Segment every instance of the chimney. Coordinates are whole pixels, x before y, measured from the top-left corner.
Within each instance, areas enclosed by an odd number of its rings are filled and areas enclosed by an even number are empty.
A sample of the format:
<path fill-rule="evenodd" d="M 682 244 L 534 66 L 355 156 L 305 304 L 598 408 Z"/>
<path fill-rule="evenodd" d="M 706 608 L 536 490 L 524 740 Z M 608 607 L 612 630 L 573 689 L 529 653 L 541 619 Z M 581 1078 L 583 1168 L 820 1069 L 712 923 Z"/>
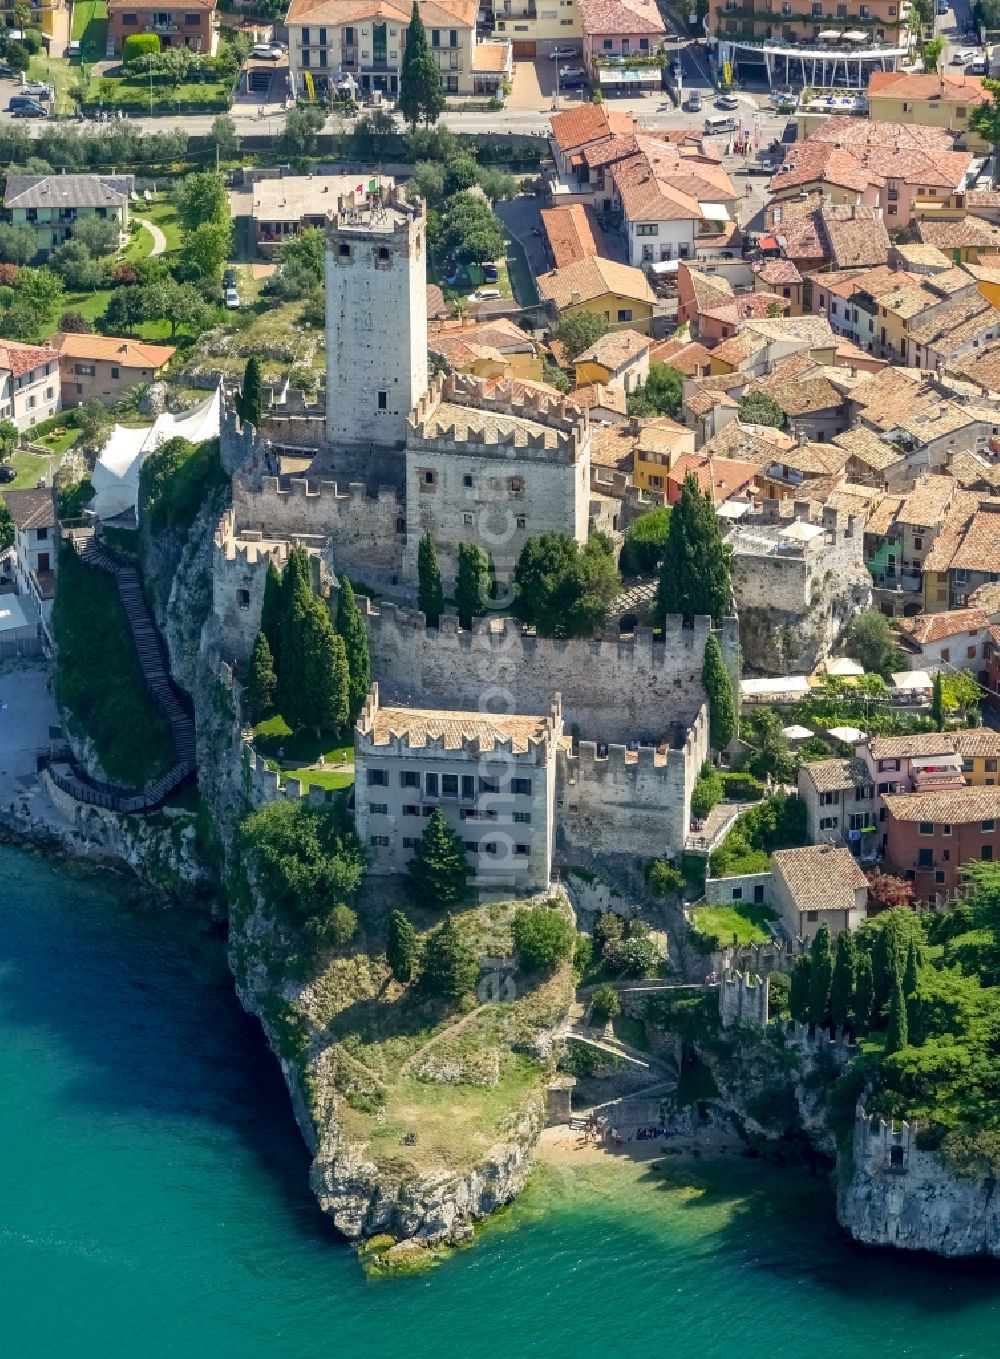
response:
<path fill-rule="evenodd" d="M 570 305 L 579 305 L 581 301 L 581 293 L 575 289 L 571 291 L 570 300 Z"/>

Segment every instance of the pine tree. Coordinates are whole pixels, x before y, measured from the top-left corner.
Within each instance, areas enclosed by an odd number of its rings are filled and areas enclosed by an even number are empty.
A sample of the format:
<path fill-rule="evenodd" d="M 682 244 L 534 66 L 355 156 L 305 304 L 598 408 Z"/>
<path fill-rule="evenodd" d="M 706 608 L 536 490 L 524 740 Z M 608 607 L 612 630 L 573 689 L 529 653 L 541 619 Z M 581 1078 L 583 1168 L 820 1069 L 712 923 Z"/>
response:
<path fill-rule="evenodd" d="M 828 924 L 824 921 L 820 925 L 810 947 L 809 1017 L 812 1024 L 819 1026 L 824 1024 L 827 1018 L 832 980 L 833 962 L 830 934 Z"/>
<path fill-rule="evenodd" d="M 475 543 L 461 543 L 458 550 L 458 565 L 455 598 L 460 627 L 467 629 L 471 628 L 473 619 L 484 614 L 490 585 L 489 561 L 484 551 Z"/>
<path fill-rule="evenodd" d="M 391 913 L 388 927 L 386 952 L 389 965 L 395 979 L 403 984 L 410 981 L 419 956 L 419 941 L 416 931 L 404 913 L 398 909 Z"/>
<path fill-rule="evenodd" d="M 344 641 L 334 629 L 326 604 L 315 596 L 303 620 L 302 640 L 305 656 L 305 686 L 298 698 L 297 713 L 300 724 L 313 730 L 318 738 L 323 732 L 338 733 L 346 726 L 350 715 L 350 678 Z"/>
<path fill-rule="evenodd" d="M 791 974 L 789 994 L 789 1010 L 793 1019 L 800 1023 L 808 1023 L 809 1011 L 810 977 L 811 963 L 808 955 L 804 954 L 798 958 Z"/>
<path fill-rule="evenodd" d="M 262 382 L 259 361 L 255 355 L 251 355 L 246 363 L 242 388 L 239 404 L 239 412 L 242 420 L 251 424 L 259 431 L 262 419 Z"/>
<path fill-rule="evenodd" d="M 872 952 L 873 990 L 874 994 L 873 1017 L 886 1014 L 894 983 L 897 978 L 901 978 L 904 965 L 897 932 L 893 922 L 886 912 L 886 917 L 876 937 Z"/>
<path fill-rule="evenodd" d="M 314 598 L 309 555 L 304 549 L 293 549 L 289 554 L 282 580 L 280 607 L 281 617 L 278 678 L 278 704 L 287 723 L 293 727 L 304 725 L 299 715 L 308 681 L 308 661 L 304 641 L 306 618 L 312 607 Z"/>
<path fill-rule="evenodd" d="M 855 954 L 853 938 L 848 930 L 844 930 L 838 935 L 830 995 L 830 1013 L 833 1024 L 840 1029 L 846 1028 L 851 1020 L 851 1010 L 855 987 Z"/>
<path fill-rule="evenodd" d="M 932 691 L 931 715 L 937 731 L 943 731 L 945 724 L 945 714 L 943 684 L 943 677 L 941 671 L 937 671 L 934 677 Z"/>
<path fill-rule="evenodd" d="M 435 544 L 430 534 L 426 532 L 420 540 L 418 551 L 418 608 L 425 614 L 428 626 L 437 627 L 443 608 L 443 591 L 441 571 Z"/>
<path fill-rule="evenodd" d="M 705 647 L 703 663 L 702 680 L 709 707 L 710 733 L 710 742 L 713 749 L 720 751 L 728 749 L 736 731 L 736 708 L 731 677 L 724 661 L 717 635 L 711 633 Z"/>
<path fill-rule="evenodd" d="M 414 0 L 405 45 L 398 100 L 404 118 L 414 129 L 422 116 L 428 125 L 436 121 L 445 104 L 440 71 L 428 47 L 426 32 L 416 0 Z"/>
<path fill-rule="evenodd" d="M 350 717 L 355 717 L 360 710 L 371 685 L 371 670 L 367 631 L 355 598 L 352 586 L 345 574 L 339 577 L 340 587 L 337 612 L 337 631 L 344 643 L 350 679 L 349 695 Z"/>
<path fill-rule="evenodd" d="M 885 1052 L 891 1054 L 899 1051 L 908 1045 L 908 1021 L 906 1004 L 903 992 L 903 985 L 898 973 L 894 979 L 889 1004 L 889 1019 Z"/>
<path fill-rule="evenodd" d="M 730 612 L 732 605 L 731 567 L 733 553 L 731 548 L 723 542 L 715 509 L 710 496 L 702 493 L 696 477 L 690 473 L 684 479 L 679 502 L 672 508 L 666 545 L 660 572 L 656 602 L 656 614 L 661 621 L 667 614 L 680 614 L 689 624 L 695 615 L 709 615 L 716 621 Z"/>
<path fill-rule="evenodd" d="M 855 986 L 853 1006 L 854 1027 L 857 1034 L 866 1034 L 870 1026 L 874 1000 L 873 976 L 870 956 L 866 951 L 860 950 L 856 959 L 855 972 Z"/>
<path fill-rule="evenodd" d="M 462 900 L 467 892 L 472 873 L 462 842 L 448 825 L 439 809 L 434 809 L 406 868 L 412 892 L 418 904 L 430 909 L 448 909 Z"/>
<path fill-rule="evenodd" d="M 475 954 L 459 933 L 454 917 L 449 913 L 427 939 L 423 962 L 423 981 L 431 993 L 449 1000 L 458 1000 L 474 987 L 478 974 L 478 964 Z"/>
<path fill-rule="evenodd" d="M 249 673 L 246 688 L 246 697 L 253 723 L 258 722 L 272 710 L 277 687 L 277 682 L 270 648 L 264 632 L 259 631 L 255 640 L 251 656 Z"/>
<path fill-rule="evenodd" d="M 270 560 L 267 569 L 262 607 L 260 629 L 268 642 L 276 674 L 280 669 L 280 651 L 282 604 L 282 575 L 274 562 Z"/>

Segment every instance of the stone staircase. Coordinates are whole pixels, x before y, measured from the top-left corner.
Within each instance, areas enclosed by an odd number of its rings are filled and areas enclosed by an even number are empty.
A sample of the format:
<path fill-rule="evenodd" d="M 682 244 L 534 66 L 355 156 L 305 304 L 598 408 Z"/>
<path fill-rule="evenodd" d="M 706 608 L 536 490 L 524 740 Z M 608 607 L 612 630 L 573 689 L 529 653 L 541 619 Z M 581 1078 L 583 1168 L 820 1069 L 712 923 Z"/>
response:
<path fill-rule="evenodd" d="M 135 567 L 117 560 L 101 546 L 93 531 L 75 529 L 65 534 L 82 560 L 90 566 L 113 576 L 132 635 L 144 680 L 157 705 L 169 723 L 175 750 L 175 761 L 168 769 L 139 792 L 128 793 L 112 786 L 85 779 L 68 765 L 50 768 L 50 774 L 57 786 L 80 801 L 126 813 L 150 811 L 161 805 L 178 787 L 196 772 L 196 743 L 194 722 L 179 701 L 171 680 L 162 641 L 144 598 L 141 579 Z"/>

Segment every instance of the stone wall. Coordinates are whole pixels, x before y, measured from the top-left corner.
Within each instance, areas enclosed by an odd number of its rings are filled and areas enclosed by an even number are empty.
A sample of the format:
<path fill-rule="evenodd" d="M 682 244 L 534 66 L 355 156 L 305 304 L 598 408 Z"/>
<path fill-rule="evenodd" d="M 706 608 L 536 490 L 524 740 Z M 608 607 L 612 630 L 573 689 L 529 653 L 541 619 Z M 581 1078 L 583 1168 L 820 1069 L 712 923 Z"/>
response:
<path fill-rule="evenodd" d="M 760 904 L 771 906 L 773 902 L 773 885 L 770 871 L 717 878 L 707 878 L 705 884 L 705 902 L 709 905 L 730 905 L 734 900 L 751 904 L 755 902 L 754 888 L 763 887 L 763 896 Z"/>
<path fill-rule="evenodd" d="M 578 847 L 593 853 L 630 854 L 646 858 L 682 852 L 690 821 L 690 799 L 695 779 L 708 751 L 708 709 L 701 707 L 680 748 L 669 749 L 665 755 L 648 746 L 629 752 L 624 745 L 611 744 L 601 756 L 594 741 L 580 741 L 576 755 L 560 748 L 558 759 L 558 783 L 560 844 L 570 849 Z"/>
<path fill-rule="evenodd" d="M 646 745 L 660 745 L 675 724 L 688 729 L 706 700 L 701 679 L 704 648 L 712 627 L 707 617 L 696 618 L 692 628 L 682 627 L 680 618 L 668 618 L 663 641 L 654 641 L 651 629 L 640 629 L 623 640 L 551 640 L 524 634 L 516 620 L 477 620 L 471 631 L 460 630 L 454 615 L 443 616 L 439 629 L 428 629 L 422 614 L 411 614 L 386 603 L 377 610 L 365 601 L 373 672 L 386 703 L 408 703 L 502 712 L 547 711 L 553 693 L 561 693 L 567 728 L 577 727 L 581 736 L 606 741 L 631 741 Z M 726 661 L 735 673 L 739 648 L 737 620 L 725 619 L 717 632 Z"/>
<path fill-rule="evenodd" d="M 768 1021 L 768 998 L 769 986 L 768 979 L 748 972 L 726 972 L 722 978 L 719 990 L 719 1009 L 722 1026 L 726 1028 L 738 1023 L 764 1029 Z"/>

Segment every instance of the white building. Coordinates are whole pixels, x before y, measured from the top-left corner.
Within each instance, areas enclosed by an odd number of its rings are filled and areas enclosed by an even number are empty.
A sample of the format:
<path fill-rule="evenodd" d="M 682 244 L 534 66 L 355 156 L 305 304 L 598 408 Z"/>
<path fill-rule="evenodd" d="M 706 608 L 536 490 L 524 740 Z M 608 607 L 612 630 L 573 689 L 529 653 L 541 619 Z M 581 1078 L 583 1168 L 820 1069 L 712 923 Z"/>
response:
<path fill-rule="evenodd" d="M 377 683 L 370 693 L 355 728 L 355 817 L 358 836 L 369 854 L 372 874 L 385 875 L 403 872 L 432 812 L 438 808 L 463 842 L 478 886 L 524 891 L 544 889 L 549 885 L 553 850 L 557 744 L 564 728 L 558 695 L 548 716 L 512 715 L 380 706 Z"/>
<path fill-rule="evenodd" d="M 60 406 L 60 380 L 58 352 L 49 346 L 36 346 L 0 339 L 0 419 L 11 420 L 21 430 L 25 430 L 57 413 Z"/>
<path fill-rule="evenodd" d="M 51 492 L 48 488 L 4 491 L 4 497 L 14 523 L 14 576 L 27 620 L 39 624 L 48 649 L 52 648 L 51 618 L 54 598 L 58 555 L 58 524 Z"/>
<path fill-rule="evenodd" d="M 422 203 L 409 204 L 396 187 L 365 195 L 339 197 L 327 233 L 326 264 L 326 433 L 330 443 L 354 446 L 403 447 L 410 412 L 427 390 L 426 216 Z"/>

